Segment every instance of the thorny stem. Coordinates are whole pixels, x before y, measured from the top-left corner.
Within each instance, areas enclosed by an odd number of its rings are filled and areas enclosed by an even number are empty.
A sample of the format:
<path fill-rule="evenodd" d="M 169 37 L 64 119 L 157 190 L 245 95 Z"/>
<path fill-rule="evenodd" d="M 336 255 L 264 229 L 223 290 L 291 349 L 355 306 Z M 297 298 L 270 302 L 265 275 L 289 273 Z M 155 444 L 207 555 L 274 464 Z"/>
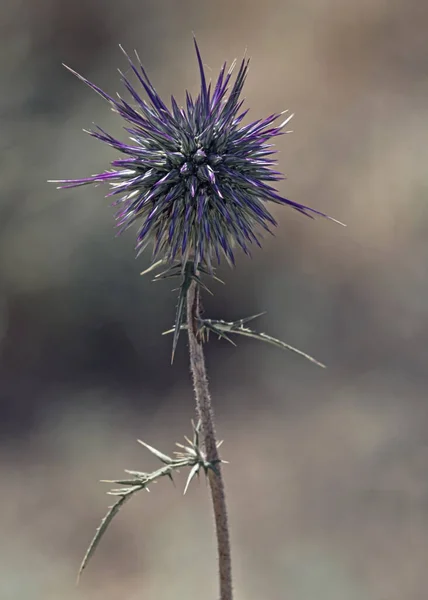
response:
<path fill-rule="evenodd" d="M 199 288 L 197 282 L 192 281 L 187 293 L 187 317 L 190 360 L 190 365 L 196 401 L 197 414 L 202 426 L 207 461 L 215 466 L 216 471 L 209 470 L 208 475 L 214 514 L 218 551 L 220 594 L 220 600 L 232 600 L 233 596 L 232 586 L 231 555 L 227 508 L 226 505 L 225 490 L 217 444 L 214 422 L 214 416 L 208 384 L 203 347 L 203 343 L 198 332 L 198 321 L 200 314 Z"/>

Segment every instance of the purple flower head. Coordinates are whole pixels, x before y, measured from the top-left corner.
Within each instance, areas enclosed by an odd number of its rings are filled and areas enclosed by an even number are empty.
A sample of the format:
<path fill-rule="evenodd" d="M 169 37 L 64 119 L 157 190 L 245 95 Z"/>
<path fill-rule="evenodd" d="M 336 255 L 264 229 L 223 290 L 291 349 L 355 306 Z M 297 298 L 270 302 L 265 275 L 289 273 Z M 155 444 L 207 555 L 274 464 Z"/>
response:
<path fill-rule="evenodd" d="M 126 122 L 125 130 L 130 135 L 127 142 L 119 141 L 98 127 L 88 133 L 119 151 L 123 157 L 110 163 L 113 169 L 84 179 L 59 181 L 61 189 L 91 184 L 108 183 L 111 189 L 108 196 L 120 196 L 113 204 L 119 207 L 116 217 L 121 231 L 138 221 L 137 249 L 139 254 L 148 244 L 153 243 L 153 260 L 162 259 L 169 263 L 191 261 L 212 271 L 212 261 L 219 262 L 222 255 L 233 265 L 235 248 L 239 247 L 248 254 L 251 243 L 260 244 L 260 229 L 268 230 L 277 223 L 266 207 L 268 203 L 286 204 L 307 216 L 324 214 L 280 196 L 271 184 L 284 178 L 275 169 L 274 150 L 270 140 L 282 133 L 291 116 L 275 125 L 282 114 L 274 114 L 246 125 L 242 123 L 247 111 L 241 111 L 243 101 L 240 96 L 247 75 L 249 60 L 243 59 L 233 82 L 232 75 L 235 62 L 227 72 L 224 64 L 215 84 L 207 83 L 200 53 L 195 40 L 201 83 L 200 92 L 194 100 L 187 91 L 185 108 L 181 108 L 172 96 L 169 109 L 152 85 L 137 55 L 136 65 L 126 54 L 131 69 L 147 96 L 147 100 L 143 99 L 125 75 L 121 73 L 123 83 L 135 102 L 132 106 L 119 95 L 116 101 L 95 85 L 70 69 L 73 73 L 104 98 Z"/>

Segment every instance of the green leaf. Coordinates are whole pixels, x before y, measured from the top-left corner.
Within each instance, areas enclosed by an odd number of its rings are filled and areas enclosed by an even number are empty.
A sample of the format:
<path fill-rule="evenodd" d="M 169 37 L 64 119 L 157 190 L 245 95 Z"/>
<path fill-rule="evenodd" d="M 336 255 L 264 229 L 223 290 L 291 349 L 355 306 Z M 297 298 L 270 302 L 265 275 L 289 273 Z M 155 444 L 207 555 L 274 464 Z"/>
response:
<path fill-rule="evenodd" d="M 94 536 L 85 554 L 79 569 L 77 580 L 78 583 L 81 576 L 89 561 L 93 555 L 107 529 L 116 515 L 117 515 L 122 506 L 128 501 L 131 495 L 127 495 L 121 497 L 116 503 L 112 505 L 98 527 Z"/>
<path fill-rule="evenodd" d="M 244 322 L 245 323 L 266 313 L 261 313 L 232 322 L 227 322 L 222 320 L 204 319 L 201 320 L 202 326 L 208 329 L 220 337 L 226 337 L 231 334 L 235 334 L 244 336 L 268 343 L 282 349 L 290 351 L 301 356 L 320 367 L 326 368 L 324 364 L 320 362 L 310 355 L 278 339 L 263 333 L 259 333 L 253 330 L 244 327 Z"/>
<path fill-rule="evenodd" d="M 200 319 L 201 329 L 212 332 L 220 338 L 223 338 L 235 346 L 237 345 L 230 339 L 229 334 L 236 334 L 252 338 L 275 346 L 281 349 L 290 351 L 306 359 L 322 368 L 326 368 L 326 365 L 322 363 L 310 355 L 278 339 L 263 333 L 259 333 L 243 326 L 247 322 L 263 315 L 267 313 L 261 313 L 232 322 L 227 322 L 222 320 L 206 319 Z M 161 334 L 166 335 L 174 332 L 174 329 L 169 329 Z M 187 324 L 182 324 L 180 329 L 187 329 Z"/>
<path fill-rule="evenodd" d="M 264 333 L 260 333 L 250 330 L 246 328 L 237 328 L 239 329 L 234 329 L 230 332 L 260 340 L 280 348 L 286 350 L 290 351 L 308 360 L 313 363 L 322 368 L 326 368 L 326 365 L 317 360 L 310 355 L 280 340 L 268 335 Z"/>
<path fill-rule="evenodd" d="M 213 272 L 211 272 L 201 265 L 198 265 L 198 271 L 210 277 L 216 281 L 224 285 L 225 283 L 224 281 L 219 278 L 215 276 Z"/>
<path fill-rule="evenodd" d="M 141 276 L 143 276 L 151 272 L 159 267 L 165 263 L 164 259 L 161 259 L 149 266 L 147 269 L 140 273 Z"/>
<path fill-rule="evenodd" d="M 185 495 L 192 480 L 199 471 L 200 467 L 200 463 L 196 463 L 192 468 L 187 479 L 183 494 L 184 495 Z"/>
<path fill-rule="evenodd" d="M 194 263 L 192 261 L 188 261 L 185 265 L 181 284 L 176 312 L 173 338 L 171 363 L 173 363 L 175 353 L 179 337 L 179 335 L 183 325 L 187 294 L 188 291 L 195 273 Z"/>
<path fill-rule="evenodd" d="M 165 464 L 171 464 L 173 461 L 173 459 L 154 448 L 149 445 L 143 441 L 141 440 L 137 440 L 137 441 L 163 462 Z"/>

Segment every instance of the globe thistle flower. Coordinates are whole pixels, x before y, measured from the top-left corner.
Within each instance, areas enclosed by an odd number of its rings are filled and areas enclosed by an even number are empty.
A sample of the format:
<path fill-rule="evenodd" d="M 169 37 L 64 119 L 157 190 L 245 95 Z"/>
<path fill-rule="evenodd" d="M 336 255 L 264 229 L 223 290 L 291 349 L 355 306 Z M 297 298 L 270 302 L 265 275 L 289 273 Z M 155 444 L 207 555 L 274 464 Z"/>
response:
<path fill-rule="evenodd" d="M 169 264 L 177 262 L 182 265 L 189 261 L 211 272 L 213 260 L 219 264 L 222 254 L 231 265 L 235 263 L 234 252 L 238 246 L 247 254 L 252 243 L 260 246 L 261 230 L 271 231 L 276 222 L 266 206 L 270 203 L 285 204 L 307 216 L 327 215 L 282 197 L 271 184 L 284 178 L 275 170 L 274 149 L 270 140 L 282 134 L 292 115 L 285 118 L 279 125 L 274 125 L 284 113 L 274 114 L 244 125 L 243 120 L 248 111 L 242 111 L 243 101 L 240 97 L 248 71 L 249 60 L 243 58 L 232 86 L 232 75 L 236 60 L 227 72 L 225 62 L 214 86 L 207 82 L 199 49 L 195 39 L 195 46 L 202 88 L 195 99 L 186 91 L 186 108 L 181 108 L 172 96 L 170 109 L 159 96 L 149 79 L 137 54 L 135 64 L 125 52 L 131 69 L 149 100 L 144 100 L 125 75 L 120 72 L 123 83 L 135 102 L 133 106 L 119 95 L 117 101 L 72 69 L 68 69 L 105 99 L 126 122 L 125 130 L 130 136 L 126 143 L 116 139 L 99 127 L 86 132 L 119 151 L 124 157 L 111 162 L 113 169 L 82 179 L 57 181 L 62 189 L 92 184 L 108 183 L 111 189 L 107 196 L 121 196 L 113 203 L 119 207 L 116 217 L 121 232 L 137 221 L 140 226 L 137 236 L 138 253 L 153 243 L 153 261 L 160 259 Z"/>
<path fill-rule="evenodd" d="M 207 289 L 200 277 L 207 274 L 214 277 L 213 261 L 219 263 L 223 255 L 233 266 L 235 249 L 239 247 L 247 254 L 252 243 L 260 245 L 261 230 L 270 231 L 276 223 L 268 208 L 269 203 L 284 204 L 309 217 L 316 215 L 327 216 L 320 212 L 282 197 L 271 184 L 284 178 L 275 168 L 275 151 L 270 140 L 282 134 L 291 116 L 286 117 L 279 125 L 274 124 L 284 113 L 271 115 L 248 124 L 243 124 L 247 111 L 242 111 L 243 101 L 240 97 L 248 71 L 249 60 L 243 59 L 232 84 L 234 62 L 227 72 L 225 63 L 214 85 L 207 83 L 201 56 L 195 39 L 195 46 L 201 81 L 200 91 L 195 99 L 186 91 L 185 107 L 181 108 L 172 96 L 170 108 L 164 103 L 151 83 L 136 53 L 136 64 L 126 55 L 131 69 L 148 98 L 144 100 L 125 75 L 121 73 L 123 83 L 134 101 L 133 106 L 119 95 L 116 100 L 73 70 L 68 69 L 105 99 L 125 121 L 129 140 L 122 142 L 98 127 L 89 134 L 119 151 L 124 156 L 111 162 L 112 169 L 83 179 L 59 181 L 61 189 L 106 182 L 112 190 L 106 195 L 116 197 L 118 225 L 121 231 L 138 222 L 137 247 L 138 253 L 153 243 L 153 259 L 147 273 L 165 262 L 167 268 L 155 278 L 181 277 L 174 327 L 165 333 L 173 333 L 171 363 L 174 357 L 181 330 L 187 330 L 191 373 L 195 397 L 197 424 L 193 426 L 193 439 L 186 438 L 186 445 L 178 444 L 180 450 L 173 458 L 139 440 L 163 465 L 151 473 L 126 469 L 126 478 L 110 481 L 115 487 L 107 493 L 117 498 L 109 508 L 87 549 L 79 570 L 79 578 L 110 524 L 126 502 L 153 482 L 188 466 L 189 472 L 185 492 L 194 477 L 202 472 L 207 476 L 212 501 L 218 552 L 219 596 L 222 600 L 233 600 L 230 536 L 221 458 L 216 433 L 203 347 L 211 333 L 234 344 L 231 338 L 235 334 L 255 339 L 298 354 L 320 366 L 324 365 L 305 353 L 267 334 L 254 331 L 247 324 L 262 314 L 233 321 L 203 318 L 201 289 Z"/>

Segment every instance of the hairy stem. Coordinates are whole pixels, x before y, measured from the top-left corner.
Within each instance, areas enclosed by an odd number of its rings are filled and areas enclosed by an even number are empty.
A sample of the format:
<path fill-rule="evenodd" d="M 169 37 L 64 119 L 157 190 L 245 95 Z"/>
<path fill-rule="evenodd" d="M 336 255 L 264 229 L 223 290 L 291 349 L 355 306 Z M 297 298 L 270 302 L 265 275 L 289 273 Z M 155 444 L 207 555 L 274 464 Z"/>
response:
<path fill-rule="evenodd" d="M 218 551 L 220 590 L 220 600 L 233 600 L 232 585 L 231 558 L 230 540 L 224 483 L 221 468 L 214 423 L 214 416 L 208 383 L 202 341 L 198 333 L 198 320 L 200 312 L 199 287 L 193 280 L 187 293 L 187 317 L 190 358 L 190 364 L 196 401 L 196 408 L 198 417 L 201 422 L 207 460 L 215 466 L 216 472 L 209 470 L 208 474 L 214 514 Z"/>

